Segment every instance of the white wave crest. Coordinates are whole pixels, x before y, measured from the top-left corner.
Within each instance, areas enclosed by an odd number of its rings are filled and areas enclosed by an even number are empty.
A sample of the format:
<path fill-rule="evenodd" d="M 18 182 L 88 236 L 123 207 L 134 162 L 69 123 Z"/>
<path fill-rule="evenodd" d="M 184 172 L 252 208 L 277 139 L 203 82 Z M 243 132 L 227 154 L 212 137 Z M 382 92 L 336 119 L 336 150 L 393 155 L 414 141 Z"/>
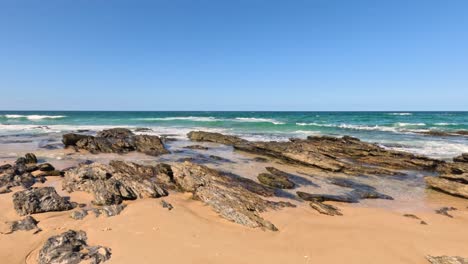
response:
<path fill-rule="evenodd" d="M 399 122 L 395 124 L 400 127 L 415 126 L 426 126 L 426 124 L 424 123 L 407 123 Z"/>
<path fill-rule="evenodd" d="M 457 123 L 450 123 L 442 122 L 440 123 L 436 123 L 433 125 L 442 126 L 447 126 L 456 125 L 460 125 Z"/>
<path fill-rule="evenodd" d="M 281 122 L 274 119 L 262 118 L 248 118 L 239 117 L 235 118 L 235 120 L 243 122 L 257 122 L 272 123 L 276 125 L 281 125 L 286 123 L 282 122 Z"/>
<path fill-rule="evenodd" d="M 393 115 L 404 116 L 408 116 L 413 114 L 411 113 L 389 113 L 389 115 Z"/>
<path fill-rule="evenodd" d="M 12 114 L 8 114 L 10 115 L 5 115 L 3 116 L 9 119 L 14 119 L 25 118 L 29 120 L 35 120 L 50 119 L 54 119 L 63 118 L 67 116 L 59 115 L 24 115 Z"/>

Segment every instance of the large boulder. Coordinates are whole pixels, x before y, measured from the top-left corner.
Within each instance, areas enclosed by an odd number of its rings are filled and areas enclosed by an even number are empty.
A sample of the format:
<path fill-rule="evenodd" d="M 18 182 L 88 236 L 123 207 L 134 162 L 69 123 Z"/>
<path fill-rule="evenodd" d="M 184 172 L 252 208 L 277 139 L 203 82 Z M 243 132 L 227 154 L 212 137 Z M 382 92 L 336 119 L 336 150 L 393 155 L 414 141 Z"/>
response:
<path fill-rule="evenodd" d="M 66 264 L 89 263 L 98 264 L 109 260 L 111 256 L 111 249 L 100 246 L 89 246 L 87 243 L 87 237 L 85 231 L 78 231 L 70 230 L 59 235 L 53 236 L 48 239 L 40 250 L 38 260 L 38 264 Z"/>
<path fill-rule="evenodd" d="M 58 195 L 53 187 L 43 187 L 39 188 L 34 188 L 27 190 L 17 192 L 13 194 L 13 201 L 14 207 L 18 214 L 23 216 L 24 215 L 47 212 L 56 211 L 63 211 L 73 209 L 76 205 L 75 203 L 71 203 L 66 199 Z"/>
<path fill-rule="evenodd" d="M 115 128 L 98 132 L 96 136 L 92 136 L 75 134 L 64 134 L 62 140 L 65 146 L 74 146 L 79 149 L 84 149 L 94 154 L 101 153 L 125 153 L 133 151 L 143 152 L 148 155 L 156 156 L 169 153 L 169 152 L 165 147 L 161 139 L 157 136 L 145 135 L 137 135 L 125 128 Z"/>
<path fill-rule="evenodd" d="M 138 198 L 156 198 L 168 195 L 166 190 L 158 184 L 155 178 L 159 173 L 152 167 L 140 165 L 134 163 L 119 161 L 111 161 L 110 165 L 100 164 L 101 163 L 84 164 L 72 169 L 66 171 L 62 185 L 64 189 L 70 192 L 77 191 L 84 191 L 93 194 L 95 199 L 94 203 L 98 205 L 106 205 L 119 204 L 124 200 L 134 200 Z"/>
<path fill-rule="evenodd" d="M 259 227 L 275 231 L 278 229 L 270 222 L 262 218 L 259 214 L 269 209 L 278 209 L 287 206 L 293 206 L 292 204 L 283 202 L 276 202 L 265 200 L 258 194 L 250 190 L 245 187 L 245 181 L 239 179 L 231 175 L 226 175 L 202 165 L 189 162 L 173 165 L 172 168 L 175 182 L 182 191 L 193 193 L 193 199 L 200 200 L 211 207 L 224 218 L 239 224 L 254 228 Z"/>

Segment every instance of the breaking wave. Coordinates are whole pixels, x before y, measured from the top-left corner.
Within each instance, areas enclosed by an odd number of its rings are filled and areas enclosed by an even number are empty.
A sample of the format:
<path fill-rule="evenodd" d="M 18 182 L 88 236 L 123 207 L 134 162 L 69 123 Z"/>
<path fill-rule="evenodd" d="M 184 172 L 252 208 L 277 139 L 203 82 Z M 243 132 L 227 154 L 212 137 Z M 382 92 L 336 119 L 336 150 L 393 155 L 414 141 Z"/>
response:
<path fill-rule="evenodd" d="M 51 119 L 55 119 L 64 118 L 67 116 L 59 115 L 24 115 L 12 114 L 8 114 L 3 116 L 8 119 L 22 119 L 24 118 L 30 120 L 34 120 Z"/>

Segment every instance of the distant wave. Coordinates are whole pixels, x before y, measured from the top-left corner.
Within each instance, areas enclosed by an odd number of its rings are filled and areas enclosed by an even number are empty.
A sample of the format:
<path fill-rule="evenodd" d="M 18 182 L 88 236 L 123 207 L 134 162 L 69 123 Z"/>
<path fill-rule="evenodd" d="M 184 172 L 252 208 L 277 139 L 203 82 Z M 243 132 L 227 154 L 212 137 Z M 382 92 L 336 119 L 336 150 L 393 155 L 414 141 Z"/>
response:
<path fill-rule="evenodd" d="M 447 123 L 443 122 L 441 123 L 436 123 L 433 125 L 442 126 L 447 126 L 456 125 L 460 125 L 457 123 Z"/>
<path fill-rule="evenodd" d="M 221 119 L 213 117 L 202 117 L 189 116 L 185 117 L 172 117 L 150 118 L 137 118 L 133 120 L 150 121 L 183 121 L 204 122 L 216 122 L 221 121 L 242 122 L 250 122 L 265 123 L 265 122 L 274 124 L 276 125 L 280 125 L 285 123 L 272 119 L 262 118 L 247 118 L 239 117 L 232 119 Z"/>
<path fill-rule="evenodd" d="M 280 125 L 285 123 L 283 122 L 281 122 L 274 119 L 262 118 L 248 118 L 239 117 L 235 118 L 235 120 L 243 122 L 261 122 L 272 123 L 276 125 Z"/>
<path fill-rule="evenodd" d="M 424 123 L 405 123 L 399 122 L 395 124 L 400 127 L 413 126 L 426 126 L 426 124 Z"/>
<path fill-rule="evenodd" d="M 221 119 L 217 119 L 213 117 L 201 117 L 190 116 L 186 117 L 173 117 L 153 118 L 137 118 L 133 120 L 152 121 L 170 121 L 183 120 L 187 121 L 206 122 L 211 122 L 222 121 Z"/>
<path fill-rule="evenodd" d="M 404 116 L 408 116 L 413 114 L 411 113 L 389 113 L 389 115 L 393 115 Z"/>
<path fill-rule="evenodd" d="M 53 119 L 64 118 L 67 116 L 59 115 L 22 115 L 12 114 L 8 114 L 3 116 L 6 118 L 11 119 L 18 119 L 25 118 L 29 120 L 36 120 L 49 119 Z"/>

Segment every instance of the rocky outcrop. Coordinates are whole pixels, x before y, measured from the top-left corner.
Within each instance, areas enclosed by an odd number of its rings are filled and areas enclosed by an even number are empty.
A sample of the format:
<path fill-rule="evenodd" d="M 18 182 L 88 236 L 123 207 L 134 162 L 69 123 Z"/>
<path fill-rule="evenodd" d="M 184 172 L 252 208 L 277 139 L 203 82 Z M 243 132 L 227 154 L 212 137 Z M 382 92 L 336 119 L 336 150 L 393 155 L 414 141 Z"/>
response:
<path fill-rule="evenodd" d="M 85 231 L 76 231 L 70 230 L 62 234 L 50 237 L 45 243 L 39 252 L 38 263 L 41 264 L 65 264 L 88 263 L 98 264 L 109 260 L 111 256 L 111 250 L 108 248 L 100 246 L 89 246 L 87 243 L 87 237 Z"/>
<path fill-rule="evenodd" d="M 229 136 L 215 133 L 196 131 L 198 132 L 191 132 L 187 135 L 191 140 L 198 141 L 206 141 L 232 145 L 235 149 L 276 158 L 289 163 L 294 163 L 317 168 L 324 171 L 333 172 L 339 172 L 352 175 L 386 175 L 403 174 L 398 170 L 435 170 L 438 165 L 445 162 L 403 152 L 388 150 L 374 144 L 363 142 L 356 138 L 346 136 L 339 138 L 325 136 L 319 137 L 309 137 L 306 139 L 292 139 L 288 142 L 250 142 L 234 136 Z"/>
<path fill-rule="evenodd" d="M 265 228 L 269 230 L 278 230 L 271 222 L 260 217 L 260 213 L 264 212 L 269 209 L 278 209 L 287 206 L 293 206 L 292 204 L 281 202 L 276 202 L 265 200 L 256 193 L 250 190 L 245 188 L 245 182 L 229 175 L 223 174 L 207 167 L 189 162 L 183 162 L 185 163 L 173 165 L 172 168 L 174 176 L 174 180 L 178 187 L 183 191 L 193 193 L 193 198 L 203 202 L 211 207 L 224 218 L 239 224 L 254 228 L 257 227 Z"/>
<path fill-rule="evenodd" d="M 78 191 L 84 191 L 94 195 L 94 203 L 97 205 L 108 205 L 119 204 L 124 200 L 134 200 L 138 198 L 156 198 L 168 195 L 166 190 L 161 186 L 157 182 L 154 178 L 158 176 L 159 172 L 156 167 L 139 165 L 134 163 L 119 161 L 111 161 L 109 165 L 99 164 L 101 163 L 83 164 L 66 172 L 62 183 L 62 187 L 69 192 Z"/>
<path fill-rule="evenodd" d="M 136 151 L 144 153 L 148 155 L 156 156 L 169 153 L 161 140 L 158 136 L 144 135 L 136 135 L 128 129 L 122 128 L 115 128 L 101 131 L 95 136 L 72 134 L 64 134 L 62 141 L 66 147 L 73 146 L 79 149 L 83 149 L 95 154 L 100 153 L 126 153 L 132 151 Z"/>
<path fill-rule="evenodd" d="M 466 258 L 455 256 L 426 256 L 427 260 L 432 264 L 468 264 L 468 258 Z"/>
<path fill-rule="evenodd" d="M 187 134 L 187 135 L 190 140 L 195 141 L 200 141 L 211 142 L 228 145 L 234 145 L 243 143 L 247 143 L 248 141 L 235 136 L 225 135 L 218 133 L 207 132 L 199 131 L 193 131 Z"/>
<path fill-rule="evenodd" d="M 295 186 L 294 182 L 292 182 L 289 178 L 289 174 L 279 170 L 273 167 L 267 167 L 266 169 L 271 173 L 263 173 L 259 174 L 257 178 L 261 183 L 274 188 L 285 189 L 293 189 Z"/>
<path fill-rule="evenodd" d="M 21 220 L 9 222 L 7 223 L 8 227 L 8 231 L 4 233 L 6 234 L 10 234 L 17 231 L 25 231 L 36 230 L 36 232 L 39 232 L 40 230 L 37 225 L 38 221 L 31 216 L 27 216 Z"/>
<path fill-rule="evenodd" d="M 461 162 L 468 163 L 468 153 L 463 153 L 463 154 L 454 158 L 453 159 L 454 162 Z"/>
<path fill-rule="evenodd" d="M 23 216 L 24 215 L 47 212 L 56 211 L 63 211 L 72 209 L 77 205 L 74 203 L 72 203 L 57 194 L 57 193 L 53 187 L 42 187 L 40 188 L 33 188 L 28 190 L 22 191 L 17 192 L 13 194 L 13 201 L 14 207 L 18 214 Z"/>
<path fill-rule="evenodd" d="M 453 195 L 463 197 L 468 199 L 468 185 L 467 183 L 454 180 L 452 180 L 442 176 L 438 177 L 429 176 L 424 178 L 425 181 L 428 186 L 433 189 L 440 191 Z"/>

